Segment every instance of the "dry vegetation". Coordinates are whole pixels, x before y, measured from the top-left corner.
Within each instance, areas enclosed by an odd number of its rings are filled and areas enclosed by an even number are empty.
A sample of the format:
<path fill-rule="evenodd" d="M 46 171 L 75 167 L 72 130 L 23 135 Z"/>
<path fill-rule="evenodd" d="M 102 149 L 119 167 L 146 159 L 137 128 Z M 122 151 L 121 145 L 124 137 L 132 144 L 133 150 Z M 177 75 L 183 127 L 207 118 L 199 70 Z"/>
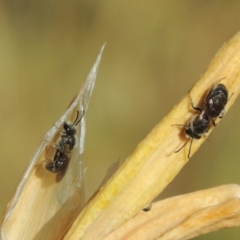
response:
<path fill-rule="evenodd" d="M 11 196 L 39 141 L 64 110 L 91 68 L 96 55 L 103 43 L 107 43 L 98 78 L 87 116 L 87 135 L 84 160 L 87 167 L 86 180 L 86 200 L 90 197 L 97 188 L 110 164 L 119 158 L 124 160 L 147 134 L 169 111 L 190 88 L 225 41 L 239 31 L 239 1 L 226 2 L 218 1 L 208 3 L 199 1 L 175 3 L 165 1 L 148 5 L 144 2 L 134 1 L 111 2 L 106 0 L 100 3 L 96 1 L 68 1 L 68 5 L 61 1 L 45 1 L 41 3 L 22 1 L 0 1 L 0 33 L 1 122 L 0 130 L 2 138 L 0 180 L 1 187 L 0 214 L 2 214 Z M 238 146 L 240 129 L 237 123 L 240 118 L 237 103 L 231 112 L 225 117 L 208 142 L 178 176 L 176 180 L 161 194 L 161 199 L 229 183 L 239 183 L 239 150 Z M 234 95 L 227 107 L 228 109 L 237 96 L 237 87 L 229 82 L 235 80 L 229 68 L 238 62 L 234 58 L 223 58 L 223 68 L 217 69 L 216 74 L 204 74 L 200 83 L 193 87 L 193 96 L 195 101 L 200 100 L 204 91 L 216 80 L 226 76 L 225 84 Z M 135 214 L 174 178 L 172 173 L 165 180 L 157 167 L 157 172 L 155 181 L 159 183 L 154 192 L 136 203 L 134 199 L 123 204 Z M 229 205 L 219 205 L 219 211 L 231 210 L 235 206 L 237 187 L 231 185 L 223 187 L 228 196 Z M 189 108 L 189 99 L 185 97 L 179 111 L 179 118 L 174 118 L 172 123 L 184 123 L 192 114 Z M 240 231 L 231 229 L 212 234 L 210 239 L 235 239 L 239 237 Z M 170 140 L 174 135 L 174 140 L 170 145 L 173 149 L 181 144 L 184 139 L 178 138 L 181 129 L 171 127 L 165 133 Z M 177 155 L 184 161 L 177 161 L 175 173 L 186 163 L 187 147 Z M 146 159 L 138 165 L 145 176 L 151 166 Z M 193 153 L 205 139 L 193 142 Z M 155 204 L 152 209 L 158 209 L 159 204 Z M 209 239 L 208 235 L 197 239 Z M 147 232 L 147 222 L 143 231 Z M 205 228 L 202 232 L 213 230 Z M 230 225 L 231 220 L 225 223 Z"/>

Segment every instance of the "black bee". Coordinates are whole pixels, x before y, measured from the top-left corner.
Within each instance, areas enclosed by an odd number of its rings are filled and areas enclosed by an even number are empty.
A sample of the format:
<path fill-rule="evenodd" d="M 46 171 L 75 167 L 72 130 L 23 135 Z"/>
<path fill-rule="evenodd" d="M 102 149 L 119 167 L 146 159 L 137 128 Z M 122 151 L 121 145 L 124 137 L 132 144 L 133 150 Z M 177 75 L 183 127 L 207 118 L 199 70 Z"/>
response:
<path fill-rule="evenodd" d="M 183 125 L 177 124 L 175 125 L 181 126 L 185 128 L 185 133 L 188 138 L 187 140 L 181 148 L 174 152 L 176 153 L 180 151 L 188 142 L 191 138 L 191 141 L 188 154 L 188 158 L 190 159 L 191 148 L 193 139 L 197 139 L 197 140 L 201 138 L 201 136 L 208 132 L 210 125 L 210 120 L 209 116 L 205 114 L 205 111 L 201 111 L 201 113 L 193 118 L 187 125 Z"/>
<path fill-rule="evenodd" d="M 77 111 L 77 115 L 75 121 L 71 124 L 64 122 L 63 127 L 63 131 L 61 135 L 61 137 L 59 141 L 55 146 L 57 150 L 56 151 L 53 160 L 47 163 L 45 167 L 47 170 L 53 173 L 57 173 L 57 174 L 65 172 L 67 168 L 71 156 L 71 152 L 74 147 L 76 143 L 76 139 L 75 135 L 77 131 L 75 127 L 81 121 L 84 114 L 84 110 L 82 116 L 78 120 L 79 115 L 79 111 Z"/>
<path fill-rule="evenodd" d="M 204 110 L 209 117 L 210 117 L 213 124 L 216 128 L 216 124 L 214 120 L 214 119 L 218 117 L 221 118 L 223 117 L 225 109 L 225 107 L 228 101 L 228 91 L 224 84 L 217 84 L 211 88 L 206 98 L 205 102 L 205 106 Z"/>
<path fill-rule="evenodd" d="M 60 151 L 65 152 L 66 148 L 67 145 L 70 152 L 74 147 L 76 142 L 75 133 L 76 135 L 76 130 L 75 126 L 81 121 L 84 114 L 84 110 L 80 119 L 78 119 L 79 115 L 79 111 L 77 111 L 77 115 L 75 120 L 72 125 L 66 122 L 64 122 L 63 127 L 64 131 L 62 133 L 61 138 L 58 144 L 59 146 Z"/>
<path fill-rule="evenodd" d="M 180 151 L 187 143 L 191 138 L 191 141 L 189 149 L 188 158 L 190 158 L 191 148 L 193 139 L 200 139 L 202 135 L 203 135 L 208 132 L 209 129 L 211 125 L 211 121 L 215 128 L 216 127 L 215 118 L 220 117 L 218 118 L 222 118 L 224 114 L 225 107 L 228 101 L 228 91 L 224 84 L 215 84 L 210 90 L 205 100 L 205 104 L 203 109 L 194 106 L 190 94 L 191 105 L 193 109 L 199 112 L 199 115 L 195 116 L 187 125 L 174 124 L 180 126 L 181 126 L 185 128 L 185 133 L 188 138 L 188 139 L 181 148 L 174 152 L 176 153 Z"/>

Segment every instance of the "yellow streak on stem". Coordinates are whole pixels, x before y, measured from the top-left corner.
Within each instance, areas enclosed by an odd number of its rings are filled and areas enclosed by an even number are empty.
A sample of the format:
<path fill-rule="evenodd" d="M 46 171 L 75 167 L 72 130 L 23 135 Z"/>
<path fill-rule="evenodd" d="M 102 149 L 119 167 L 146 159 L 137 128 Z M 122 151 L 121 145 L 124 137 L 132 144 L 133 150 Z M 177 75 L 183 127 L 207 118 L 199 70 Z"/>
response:
<path fill-rule="evenodd" d="M 184 130 L 171 124 L 186 124 L 194 114 L 191 107 L 188 93 L 173 109 L 149 134 L 137 147 L 135 151 L 127 159 L 123 165 L 88 204 L 78 217 L 64 238 L 65 240 L 88 239 L 103 239 L 129 219 L 135 216 L 139 211 L 150 203 L 173 179 L 188 161 L 189 144 L 178 153 L 173 153 L 187 140 L 184 136 Z M 238 33 L 222 47 L 211 63 L 206 72 L 202 75 L 200 79 L 191 89 L 191 94 L 194 104 L 198 105 L 199 101 L 203 101 L 205 94 L 216 82 L 225 77 L 221 82 L 226 85 L 229 91 L 229 95 L 233 94 L 226 107 L 226 112 L 234 102 L 240 91 L 240 33 Z M 199 140 L 193 141 L 191 154 L 192 156 L 204 141 L 205 141 L 204 137 Z M 208 132 L 207 137 L 210 134 L 213 128 Z"/>

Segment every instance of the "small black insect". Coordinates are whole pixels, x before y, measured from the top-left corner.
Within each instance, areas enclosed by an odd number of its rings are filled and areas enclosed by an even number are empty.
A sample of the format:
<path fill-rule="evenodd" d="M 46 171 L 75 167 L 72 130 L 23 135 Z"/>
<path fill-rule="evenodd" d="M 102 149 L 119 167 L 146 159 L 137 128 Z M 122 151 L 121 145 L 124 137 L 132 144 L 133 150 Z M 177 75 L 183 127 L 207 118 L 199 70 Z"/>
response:
<path fill-rule="evenodd" d="M 201 136 L 208 132 L 210 125 L 210 118 L 207 116 L 203 110 L 199 115 L 195 116 L 187 125 L 175 124 L 176 125 L 181 126 L 185 128 L 185 133 L 187 138 L 188 137 L 187 141 L 176 151 L 174 152 L 176 153 L 180 151 L 188 142 L 191 139 L 188 155 L 189 160 L 190 158 L 191 148 L 193 139 L 195 139 L 197 140 L 201 138 Z"/>
<path fill-rule="evenodd" d="M 47 170 L 53 173 L 62 173 L 66 171 L 71 155 L 71 152 L 74 147 L 76 143 L 76 138 L 75 136 L 77 131 L 75 127 L 82 119 L 84 115 L 84 110 L 82 116 L 78 120 L 79 115 L 79 111 L 77 111 L 77 115 L 75 121 L 71 124 L 64 122 L 63 126 L 63 130 L 59 141 L 55 146 L 57 150 L 56 151 L 53 160 L 47 163 L 45 167 Z"/>
<path fill-rule="evenodd" d="M 45 167 L 47 170 L 53 173 L 61 173 L 65 171 L 68 165 L 69 161 L 69 156 L 64 153 L 61 153 L 58 149 L 56 152 L 53 160 L 48 162 Z"/>
<path fill-rule="evenodd" d="M 217 83 L 210 89 L 205 100 L 205 104 L 203 109 L 194 106 L 190 95 L 189 94 L 190 97 L 191 105 L 193 109 L 199 112 L 199 114 L 192 119 L 187 125 L 175 124 L 176 125 L 181 126 L 185 128 L 185 133 L 188 138 L 188 139 L 181 148 L 174 152 L 176 153 L 180 151 L 188 142 L 191 138 L 191 141 L 189 149 L 188 158 L 190 159 L 191 148 L 193 139 L 200 139 L 202 135 L 203 135 L 208 132 L 209 129 L 212 123 L 215 128 L 216 126 L 215 120 L 217 117 L 222 118 L 224 114 L 225 107 L 228 101 L 228 91 L 224 84 L 218 83 Z"/>
<path fill-rule="evenodd" d="M 177 150 L 174 152 L 176 153 L 180 151 L 188 142 L 191 139 L 188 155 L 189 160 L 190 158 L 191 148 L 193 139 L 195 139 L 197 140 L 201 138 L 201 136 L 208 132 L 208 131 L 210 127 L 210 118 L 206 112 L 199 107 L 194 106 L 189 92 L 190 102 L 191 100 L 191 105 L 193 109 L 199 112 L 199 114 L 192 119 L 187 125 L 179 124 L 175 124 L 173 125 L 181 126 L 185 128 L 185 133 L 187 138 L 188 137 L 187 141 Z"/>
<path fill-rule="evenodd" d="M 227 105 L 228 99 L 228 91 L 224 84 L 219 83 L 221 84 L 217 84 L 211 88 L 206 98 L 205 102 L 205 106 L 204 110 L 209 117 L 210 117 L 213 124 L 216 128 L 215 118 L 220 117 L 218 118 L 222 118 L 224 114 L 226 103 Z"/>
<path fill-rule="evenodd" d="M 66 150 L 66 146 L 68 146 L 68 149 L 71 151 L 74 147 L 76 142 L 75 133 L 76 135 L 76 130 L 75 126 L 81 121 L 84 115 L 84 110 L 83 112 L 80 118 L 81 119 L 78 119 L 79 115 L 79 111 L 77 111 L 77 115 L 75 120 L 72 125 L 66 122 L 64 122 L 63 127 L 64 131 L 62 133 L 61 138 L 58 144 L 59 145 L 59 149 L 61 152 L 65 152 Z"/>

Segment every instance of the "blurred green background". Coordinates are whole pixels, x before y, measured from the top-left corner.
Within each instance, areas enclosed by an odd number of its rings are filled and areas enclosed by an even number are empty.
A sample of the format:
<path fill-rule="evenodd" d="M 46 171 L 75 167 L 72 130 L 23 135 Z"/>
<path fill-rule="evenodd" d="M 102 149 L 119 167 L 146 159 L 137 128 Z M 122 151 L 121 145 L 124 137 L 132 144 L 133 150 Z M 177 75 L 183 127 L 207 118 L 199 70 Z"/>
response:
<path fill-rule="evenodd" d="M 87 114 L 87 131 L 84 160 L 87 167 L 86 180 L 86 193 L 88 198 L 95 191 L 110 165 L 119 158 L 123 160 L 134 150 L 136 146 L 187 92 L 204 71 L 222 44 L 240 30 L 240 2 L 236 0 L 225 1 L 221 0 L 206 1 L 202 0 L 168 1 L 149 1 L 71 0 L 67 1 L 59 0 L 38 1 L 16 0 L 1 0 L 0 5 L 0 132 L 1 136 L 0 153 L 1 160 L 0 175 L 0 216 L 1 216 L 24 171 L 42 138 L 55 121 L 63 114 L 71 99 L 84 81 L 92 66 L 102 45 L 107 42 L 103 55 L 96 84 Z M 239 143 L 240 135 L 239 99 L 210 137 L 210 141 L 206 142 L 160 197 L 163 198 L 229 183 L 240 183 Z M 212 233 L 196 239 L 238 239 L 240 235 L 240 228 L 236 228 Z"/>

